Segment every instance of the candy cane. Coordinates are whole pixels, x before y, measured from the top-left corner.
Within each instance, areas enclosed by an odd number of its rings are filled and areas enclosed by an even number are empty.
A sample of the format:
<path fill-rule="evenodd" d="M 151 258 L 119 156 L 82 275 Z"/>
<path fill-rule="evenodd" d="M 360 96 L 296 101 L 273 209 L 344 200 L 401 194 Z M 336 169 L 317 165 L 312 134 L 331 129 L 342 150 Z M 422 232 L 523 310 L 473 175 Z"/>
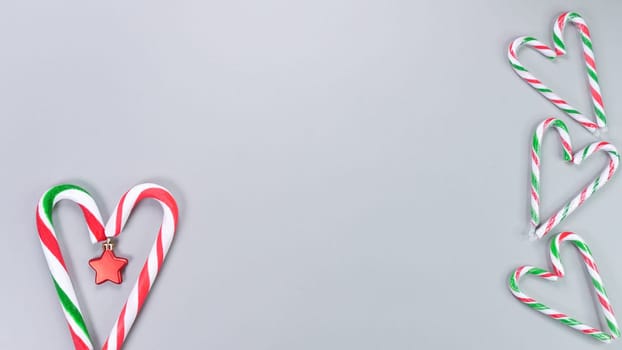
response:
<path fill-rule="evenodd" d="M 530 266 L 521 266 L 509 277 L 509 287 L 512 294 L 520 301 L 531 308 L 570 327 L 601 341 L 608 343 L 620 336 L 620 331 L 615 316 L 613 308 L 608 297 L 595 261 L 588 246 L 580 236 L 571 232 L 562 232 L 553 238 L 550 245 L 550 257 L 553 270 L 552 272 L 536 267 Z M 564 270 L 560 256 L 560 244 L 566 241 L 571 242 L 577 249 L 581 255 L 588 272 L 591 278 L 592 285 L 597 297 L 600 308 L 606 322 L 605 322 L 610 334 L 604 332 L 581 322 L 571 317 L 566 314 L 553 309 L 539 302 L 522 292 L 519 286 L 519 280 L 524 276 L 528 274 L 533 275 L 546 280 L 554 281 L 564 276 Z"/>
<path fill-rule="evenodd" d="M 121 232 L 136 204 L 145 198 L 153 198 L 160 204 L 163 210 L 163 220 L 154 244 L 135 284 L 108 338 L 103 347 L 104 350 L 120 350 L 130 330 L 148 295 L 165 258 L 174 237 L 178 218 L 178 210 L 176 202 L 168 190 L 155 184 L 143 184 L 134 187 L 124 194 L 107 224 L 105 228 L 107 236 L 111 237 L 116 236 Z"/>
<path fill-rule="evenodd" d="M 572 162 L 572 149 L 570 137 L 567 127 L 562 121 L 554 118 L 548 118 L 537 126 L 536 130 L 533 136 L 531 155 L 531 222 L 532 230 L 534 232 L 540 221 L 540 164 L 541 146 L 544 133 L 549 127 L 553 127 L 559 135 L 562 146 L 564 160 Z"/>
<path fill-rule="evenodd" d="M 612 177 L 616 171 L 619 165 L 620 155 L 615 147 L 611 144 L 604 141 L 600 141 L 589 145 L 574 154 L 572 162 L 576 165 L 580 165 L 585 160 L 595 153 L 600 151 L 604 152 L 609 156 L 609 160 L 608 164 L 594 180 L 585 187 L 570 201 L 563 207 L 554 214 L 544 223 L 535 228 L 534 234 L 536 238 L 541 238 L 549 232 L 569 215 L 572 213 L 597 191 L 605 185 Z"/>
<path fill-rule="evenodd" d="M 599 128 L 605 128 L 607 123 L 603 102 L 602 95 L 599 84 L 594 55 L 592 48 L 593 47 L 590 32 L 587 24 L 580 14 L 573 12 L 566 12 L 559 16 L 554 25 L 554 31 L 553 40 L 555 49 L 558 56 L 566 55 L 566 48 L 563 36 L 563 32 L 568 22 L 573 23 L 580 33 L 587 76 L 590 87 L 590 92 L 594 111 Z"/>
<path fill-rule="evenodd" d="M 577 12 L 565 12 L 554 21 L 553 36 L 554 49 L 548 46 L 535 38 L 528 36 L 523 36 L 516 39 L 511 43 L 508 49 L 508 59 L 516 74 L 556 106 L 578 122 L 591 132 L 596 133 L 599 128 L 606 129 L 607 121 L 597 73 L 589 28 L 583 18 Z M 568 22 L 576 26 L 581 36 L 583 51 L 590 91 L 596 123 L 588 118 L 545 85 L 526 68 L 518 59 L 518 50 L 524 46 L 530 47 L 551 60 L 566 54 L 566 47 L 563 36 L 563 32 Z"/>
<path fill-rule="evenodd" d="M 103 221 L 98 208 L 95 202 L 88 192 L 78 186 L 66 184 L 53 187 L 44 193 L 38 204 L 36 214 L 36 222 L 42 247 L 61 305 L 76 350 L 90 350 L 94 348 L 72 283 L 59 245 L 52 218 L 52 214 L 55 204 L 62 200 L 67 199 L 79 205 L 85 217 L 90 238 L 93 243 L 105 240 Z"/>

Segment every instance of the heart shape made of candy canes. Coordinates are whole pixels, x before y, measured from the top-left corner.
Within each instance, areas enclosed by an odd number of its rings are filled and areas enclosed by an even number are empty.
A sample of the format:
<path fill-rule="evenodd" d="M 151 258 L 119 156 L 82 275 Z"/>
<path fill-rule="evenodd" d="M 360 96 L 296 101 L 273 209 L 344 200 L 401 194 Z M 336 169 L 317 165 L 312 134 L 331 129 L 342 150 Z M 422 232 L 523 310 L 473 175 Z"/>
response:
<path fill-rule="evenodd" d="M 509 278 L 509 287 L 512 294 L 520 301 L 533 309 L 561 322 L 561 323 L 601 341 L 608 343 L 620 336 L 620 331 L 615 316 L 613 308 L 608 297 L 595 261 L 588 246 L 580 236 L 571 232 L 563 232 L 556 235 L 552 240 L 550 246 L 550 258 L 553 272 L 541 268 L 530 266 L 519 266 Z M 546 280 L 555 281 L 564 276 L 564 270 L 560 256 L 560 244 L 566 241 L 571 242 L 577 249 L 581 255 L 591 279 L 592 285 L 598 300 L 609 334 L 603 331 L 587 325 L 565 314 L 555 310 L 541 303 L 530 297 L 521 290 L 519 286 L 519 280 L 524 276 L 528 274 L 533 275 Z"/>
<path fill-rule="evenodd" d="M 163 220 L 155 241 L 134 286 L 129 295 L 102 349 L 107 350 L 120 350 L 151 289 L 159 271 L 162 266 L 175 234 L 178 217 L 178 208 L 175 200 L 169 191 L 159 185 L 151 184 L 142 184 L 134 187 L 122 196 L 106 226 L 104 226 L 97 204 L 87 191 L 75 185 L 59 185 L 48 190 L 41 198 L 37 207 L 36 222 L 42 247 L 71 335 L 76 350 L 93 350 L 94 346 L 92 341 L 61 251 L 52 219 L 52 214 L 55 204 L 62 200 L 67 199 L 77 203 L 84 214 L 90 238 L 93 243 L 105 241 L 120 234 L 136 204 L 144 199 L 151 198 L 157 200 L 163 209 Z"/>
<path fill-rule="evenodd" d="M 531 200 L 530 237 L 538 239 L 544 236 L 569 215 L 573 212 L 598 190 L 608 182 L 616 171 L 620 160 L 620 155 L 614 145 L 604 141 L 595 142 L 587 146 L 573 155 L 570 137 L 566 126 L 561 120 L 553 118 L 547 118 L 537 126 L 533 139 L 530 157 L 531 161 L 531 181 L 530 196 Z M 545 132 L 550 126 L 556 130 L 560 138 L 562 146 L 564 159 L 575 165 L 579 165 L 587 158 L 599 151 L 605 152 L 609 157 L 608 165 L 603 169 L 599 175 L 552 216 L 541 223 L 540 212 L 540 160 L 542 140 Z"/>
<path fill-rule="evenodd" d="M 589 28 L 584 20 L 577 12 L 565 12 L 556 19 L 553 28 L 553 49 L 532 36 L 523 36 L 516 39 L 510 44 L 508 51 L 509 61 L 516 74 L 556 106 L 578 122 L 589 131 L 597 134 L 599 129 L 606 130 L 607 122 L 595 62 Z M 551 60 L 566 54 L 566 47 L 563 36 L 563 32 L 568 22 L 576 26 L 581 36 L 583 51 L 583 56 L 587 71 L 587 75 L 593 108 L 595 115 L 595 120 L 590 119 L 555 93 L 530 72 L 518 59 L 518 50 L 524 46 L 531 48 Z"/>

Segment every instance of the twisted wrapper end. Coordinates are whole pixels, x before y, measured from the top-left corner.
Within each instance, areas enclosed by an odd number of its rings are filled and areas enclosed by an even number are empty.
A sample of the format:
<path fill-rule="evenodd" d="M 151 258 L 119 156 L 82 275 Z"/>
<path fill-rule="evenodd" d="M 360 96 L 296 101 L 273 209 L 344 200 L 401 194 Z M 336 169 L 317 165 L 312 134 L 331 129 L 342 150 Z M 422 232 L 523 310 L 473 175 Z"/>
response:
<path fill-rule="evenodd" d="M 528 231 L 527 236 L 530 242 L 532 242 L 538 240 L 539 237 L 536 234 L 536 227 L 530 223 Z"/>

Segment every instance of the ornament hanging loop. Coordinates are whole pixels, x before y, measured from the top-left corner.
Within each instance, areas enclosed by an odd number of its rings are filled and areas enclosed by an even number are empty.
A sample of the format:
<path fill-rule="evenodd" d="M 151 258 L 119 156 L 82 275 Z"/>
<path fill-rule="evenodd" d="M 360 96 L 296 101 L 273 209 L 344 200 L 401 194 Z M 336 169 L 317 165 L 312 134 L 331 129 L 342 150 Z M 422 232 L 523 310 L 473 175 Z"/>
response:
<path fill-rule="evenodd" d="M 114 244 L 111 238 L 107 238 L 107 240 L 102 244 L 103 248 L 105 251 L 109 251 L 113 250 Z"/>

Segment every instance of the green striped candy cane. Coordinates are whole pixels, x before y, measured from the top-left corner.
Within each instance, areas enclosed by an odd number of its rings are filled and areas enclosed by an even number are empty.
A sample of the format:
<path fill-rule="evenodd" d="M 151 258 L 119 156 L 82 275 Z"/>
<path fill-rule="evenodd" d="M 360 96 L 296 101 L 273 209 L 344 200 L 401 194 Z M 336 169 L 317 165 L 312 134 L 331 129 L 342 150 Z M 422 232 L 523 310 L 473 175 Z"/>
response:
<path fill-rule="evenodd" d="M 93 350 L 93 343 L 90 336 L 64 259 L 59 244 L 53 223 L 52 214 L 55 205 L 62 200 L 70 200 L 77 204 L 83 212 L 90 238 L 93 243 L 106 240 L 103 222 L 98 208 L 94 200 L 87 191 L 78 186 L 67 184 L 56 186 L 46 191 L 39 201 L 36 212 L 36 222 L 41 244 L 65 318 L 69 327 L 75 350 Z"/>

